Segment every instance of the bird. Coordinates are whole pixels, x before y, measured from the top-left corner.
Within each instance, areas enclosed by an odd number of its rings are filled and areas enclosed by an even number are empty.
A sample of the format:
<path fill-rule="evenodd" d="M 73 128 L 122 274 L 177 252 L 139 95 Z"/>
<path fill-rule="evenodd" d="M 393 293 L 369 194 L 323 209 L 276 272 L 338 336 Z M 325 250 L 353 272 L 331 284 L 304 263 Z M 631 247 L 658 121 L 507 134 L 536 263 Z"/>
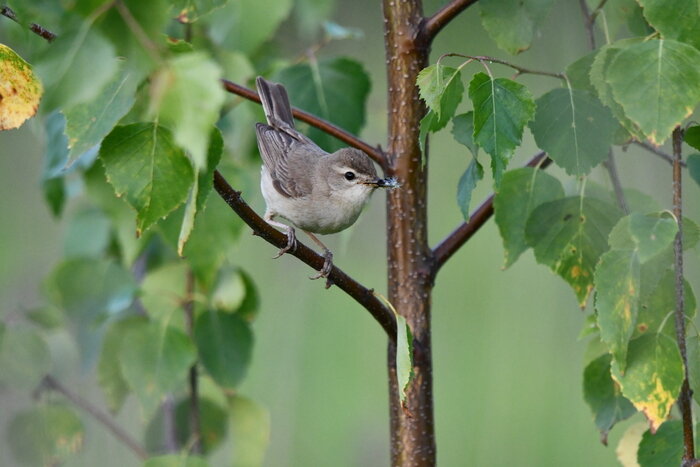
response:
<path fill-rule="evenodd" d="M 357 219 L 372 193 L 378 188 L 398 188 L 399 184 L 394 178 L 382 178 L 378 176 L 372 160 L 361 150 L 347 147 L 331 153 L 325 151 L 309 138 L 296 129 L 288 95 L 284 86 L 267 80 L 259 76 L 256 80 L 256 86 L 264 111 L 267 123 L 256 123 L 257 141 L 262 160 L 261 175 L 261 189 L 266 205 L 264 220 L 269 224 L 283 231 L 287 237 L 287 245 L 280 249 L 275 258 L 295 249 L 297 244 L 295 227 L 305 232 L 323 251 L 324 264 L 320 271 L 309 279 L 327 278 L 326 287 L 330 287 L 329 275 L 333 266 L 333 254 L 315 234 L 333 234 L 350 227 Z M 277 216 L 286 219 L 292 226 L 276 221 Z"/>

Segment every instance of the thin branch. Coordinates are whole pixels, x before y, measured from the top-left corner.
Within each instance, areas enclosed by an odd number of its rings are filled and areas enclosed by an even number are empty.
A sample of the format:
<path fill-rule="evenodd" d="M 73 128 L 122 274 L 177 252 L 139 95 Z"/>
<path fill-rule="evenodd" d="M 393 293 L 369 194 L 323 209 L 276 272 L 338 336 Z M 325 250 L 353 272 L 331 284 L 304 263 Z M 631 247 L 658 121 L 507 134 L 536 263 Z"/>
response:
<path fill-rule="evenodd" d="M 115 423 L 111 417 L 89 402 L 60 383 L 57 379 L 50 375 L 46 375 L 42 381 L 41 385 L 38 390 L 45 389 L 53 390 L 61 394 L 77 407 L 83 410 L 89 414 L 104 426 L 119 440 L 131 450 L 139 459 L 144 460 L 149 457 L 145 449 L 123 429 Z"/>
<path fill-rule="evenodd" d="M 116 0 L 115 5 L 120 15 L 137 40 L 155 62 L 162 62 L 158 46 L 154 43 L 140 24 L 122 0 Z"/>
<path fill-rule="evenodd" d="M 489 62 L 504 65 L 516 70 L 517 75 L 528 74 L 538 75 L 551 77 L 566 81 L 567 79 L 565 74 L 561 73 L 529 69 L 498 58 L 487 56 L 473 56 L 456 53 L 445 53 L 437 60 L 439 61 L 444 57 L 459 57 L 482 62 Z"/>
<path fill-rule="evenodd" d="M 593 50 L 596 48 L 595 30 L 594 31 L 595 17 L 591 13 L 587 4 L 587 0 L 579 0 L 579 4 L 584 18 L 584 26 L 586 30 L 590 49 Z"/>
<path fill-rule="evenodd" d="M 470 216 L 469 221 L 462 224 L 440 242 L 433 250 L 434 261 L 433 272 L 436 275 L 439 270 L 491 217 L 493 213 L 493 202 L 494 196 L 492 193 Z M 533 157 L 526 165 L 528 167 L 534 167 L 539 165 L 542 169 L 546 167 L 551 163 L 545 152 L 540 152 Z"/>
<path fill-rule="evenodd" d="M 385 170 L 387 169 L 386 156 L 382 150 L 369 144 L 348 132 L 312 114 L 296 108 L 292 109 L 294 117 L 308 124 L 321 130 L 347 144 L 363 151 Z M 249 100 L 259 103 L 260 99 L 257 92 L 232 82 L 224 79 L 222 82 L 225 90 Z"/>
<path fill-rule="evenodd" d="M 29 28 L 31 31 L 51 43 L 57 36 L 53 33 L 41 26 L 35 23 L 30 23 Z M 4 16 L 20 24 L 14 11 L 10 7 L 6 6 L 2 6 L 0 9 L 0 15 Z"/>
<path fill-rule="evenodd" d="M 373 290 L 368 289 L 356 281 L 334 265 L 328 278 L 330 282 L 336 285 L 366 309 L 382 327 L 392 341 L 396 339 L 396 323 L 393 313 L 373 294 Z M 287 241 L 286 235 L 275 229 L 253 211 L 247 203 L 241 198 L 241 193 L 233 189 L 219 172 L 215 170 L 214 177 L 214 186 L 216 190 L 223 199 L 253 231 L 257 235 L 278 248 L 286 247 Z M 287 253 L 296 257 L 319 272 L 324 264 L 324 257 L 319 255 L 314 251 L 297 240 L 297 248 Z"/>
<path fill-rule="evenodd" d="M 199 402 L 197 362 L 194 362 L 189 370 L 189 422 L 190 434 L 192 441 L 191 452 L 197 454 L 202 454 L 202 437 L 201 422 Z M 195 279 L 193 271 L 189 270 L 187 274 L 187 282 L 186 286 L 187 292 L 186 302 L 182 305 L 185 314 L 186 328 L 189 336 L 193 339 L 194 321 L 194 307 Z"/>
<path fill-rule="evenodd" d="M 610 149 L 609 152 L 608 159 L 603 163 L 608 172 L 619 207 L 626 215 L 630 213 L 629 208 L 624 193 L 620 179 L 612 149 Z"/>
<path fill-rule="evenodd" d="M 684 453 L 683 459 L 687 461 L 695 458 L 691 398 L 691 392 L 688 380 L 688 361 L 687 357 L 684 306 L 683 242 L 682 227 L 682 184 L 681 151 L 683 136 L 682 129 L 678 125 L 673 132 L 673 212 L 678 224 L 678 231 L 675 238 L 674 247 L 676 307 L 675 311 L 675 319 L 676 337 L 684 368 L 684 379 L 678 401 L 683 423 Z"/>
<path fill-rule="evenodd" d="M 645 141 L 641 141 L 633 140 L 632 143 L 647 150 L 648 151 L 658 156 L 670 164 L 674 164 L 674 160 L 673 156 L 652 145 Z M 686 162 L 681 160 L 680 163 L 681 167 L 686 168 Z"/>
<path fill-rule="evenodd" d="M 431 17 L 425 19 L 424 26 L 424 32 L 429 42 L 431 42 L 444 27 L 457 16 L 468 7 L 475 3 L 478 0 L 453 0 L 445 5 Z"/>

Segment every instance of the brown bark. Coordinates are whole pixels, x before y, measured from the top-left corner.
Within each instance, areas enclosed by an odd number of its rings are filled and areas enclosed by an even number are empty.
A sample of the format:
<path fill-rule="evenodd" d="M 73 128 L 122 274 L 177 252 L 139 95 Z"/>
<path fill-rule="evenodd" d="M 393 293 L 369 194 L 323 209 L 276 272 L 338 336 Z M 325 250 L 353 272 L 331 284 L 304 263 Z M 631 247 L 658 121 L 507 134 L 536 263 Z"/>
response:
<path fill-rule="evenodd" d="M 433 277 L 433 259 L 427 236 L 427 165 L 422 163 L 419 142 L 419 123 L 426 110 L 419 97 L 416 81 L 419 71 L 428 64 L 429 45 L 423 30 L 423 15 L 421 2 L 417 0 L 400 1 L 384 0 L 385 41 L 388 87 L 388 174 L 397 178 L 402 185 L 402 189 L 389 192 L 387 197 L 388 287 L 389 299 L 399 313 L 407 319 L 416 340 L 416 351 L 414 357 L 414 378 L 408 390 L 406 405 L 402 408 L 399 401 L 395 368 L 395 347 L 393 343 L 389 345 L 388 360 L 390 386 L 391 452 L 392 466 L 433 466 L 436 455 L 434 433 L 430 328 L 430 312 Z"/>

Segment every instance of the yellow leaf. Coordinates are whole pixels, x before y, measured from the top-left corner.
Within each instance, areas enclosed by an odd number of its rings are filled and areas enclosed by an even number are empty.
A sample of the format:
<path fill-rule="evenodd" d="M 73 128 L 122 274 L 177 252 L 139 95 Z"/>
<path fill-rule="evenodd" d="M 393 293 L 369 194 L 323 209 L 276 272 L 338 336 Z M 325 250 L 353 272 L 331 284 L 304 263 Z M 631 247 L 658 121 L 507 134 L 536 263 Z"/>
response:
<path fill-rule="evenodd" d="M 36 113 L 42 93 L 42 88 L 41 84 L 34 74 L 29 64 L 7 46 L 0 44 L 0 130 L 4 130 L 18 128 L 26 120 Z"/>

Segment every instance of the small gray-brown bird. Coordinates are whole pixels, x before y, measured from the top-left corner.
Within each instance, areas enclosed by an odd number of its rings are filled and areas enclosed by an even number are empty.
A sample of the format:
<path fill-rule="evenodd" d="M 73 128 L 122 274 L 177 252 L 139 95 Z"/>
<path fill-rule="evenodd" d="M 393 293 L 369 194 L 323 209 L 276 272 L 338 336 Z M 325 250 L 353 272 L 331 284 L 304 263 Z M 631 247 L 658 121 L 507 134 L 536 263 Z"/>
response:
<path fill-rule="evenodd" d="M 295 129 L 290 103 L 285 89 L 282 85 L 257 77 L 256 83 L 268 124 L 256 123 L 256 129 L 258 145 L 263 161 L 261 172 L 261 188 L 266 204 L 264 218 L 270 225 L 280 228 L 286 233 L 288 241 L 275 258 L 296 247 L 295 228 L 273 220 L 277 215 L 285 218 L 294 226 L 303 230 L 322 249 L 325 260 L 321 271 L 313 279 L 328 276 L 332 268 L 332 253 L 314 234 L 331 234 L 346 229 L 356 221 L 372 192 L 377 188 L 395 188 L 399 186 L 395 179 L 386 179 L 378 177 L 371 159 L 362 151 L 352 148 L 344 148 L 332 153 L 327 153 L 307 137 Z"/>

